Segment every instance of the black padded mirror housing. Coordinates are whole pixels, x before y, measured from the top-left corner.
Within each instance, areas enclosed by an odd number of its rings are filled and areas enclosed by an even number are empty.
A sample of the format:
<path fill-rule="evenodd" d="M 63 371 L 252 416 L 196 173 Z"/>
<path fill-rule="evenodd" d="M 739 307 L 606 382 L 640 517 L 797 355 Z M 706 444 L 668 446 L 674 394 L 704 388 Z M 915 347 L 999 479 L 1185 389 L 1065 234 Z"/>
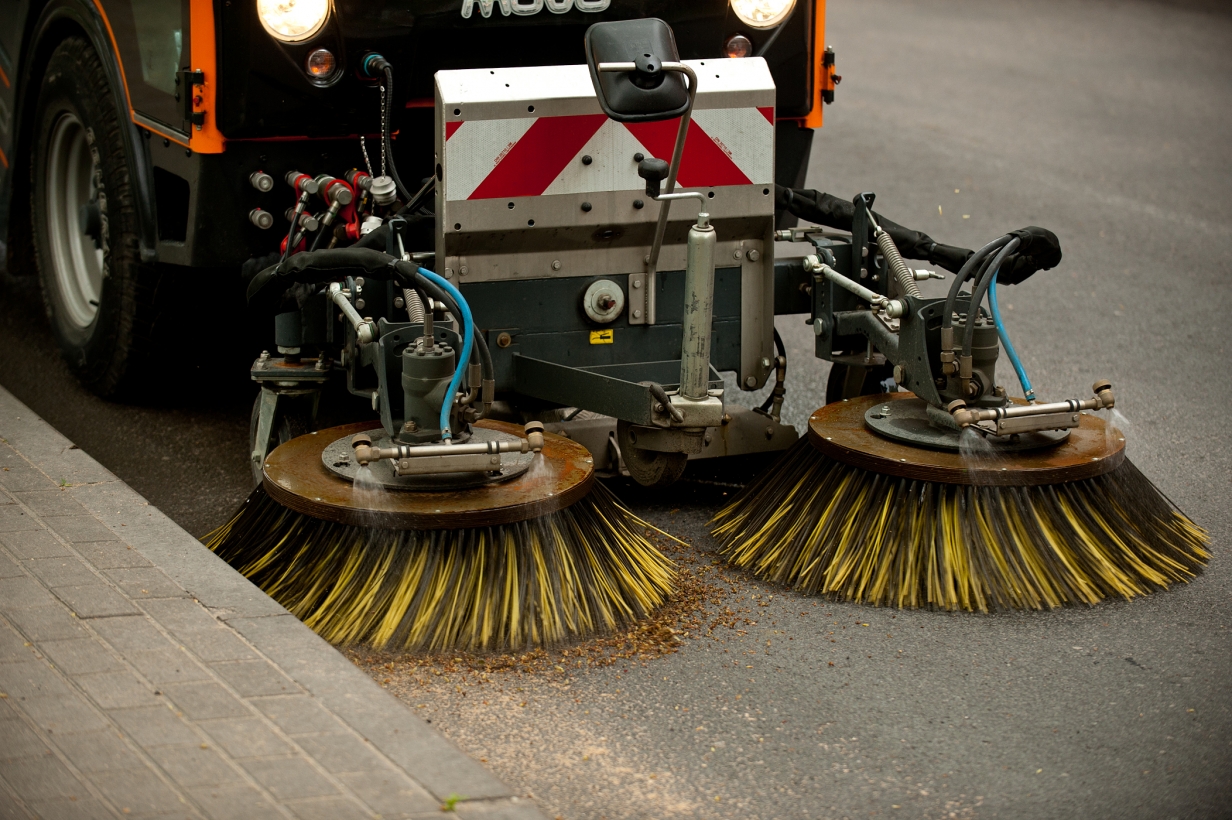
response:
<path fill-rule="evenodd" d="M 657 18 L 638 19 L 597 23 L 589 27 L 585 36 L 585 49 L 592 80 L 600 105 L 607 116 L 619 122 L 644 122 L 670 119 L 683 115 L 688 107 L 688 92 L 683 75 L 677 72 L 662 72 L 662 62 L 677 62 L 679 57 L 672 30 L 666 22 Z M 612 72 L 599 74 L 598 63 L 637 62 L 640 71 L 634 73 Z"/>

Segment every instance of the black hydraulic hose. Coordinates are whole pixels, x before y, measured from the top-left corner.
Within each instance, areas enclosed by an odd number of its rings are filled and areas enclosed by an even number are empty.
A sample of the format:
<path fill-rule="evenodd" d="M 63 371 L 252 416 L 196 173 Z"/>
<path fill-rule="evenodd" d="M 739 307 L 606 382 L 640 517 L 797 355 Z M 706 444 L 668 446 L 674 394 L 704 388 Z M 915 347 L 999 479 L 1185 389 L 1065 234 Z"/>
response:
<path fill-rule="evenodd" d="M 258 272 L 249 282 L 247 300 L 250 309 L 266 313 L 274 312 L 289 286 L 296 284 L 316 285 L 356 276 L 362 276 L 377 281 L 394 280 L 399 287 L 415 289 L 442 303 L 454 316 L 462 316 L 460 308 L 452 297 L 436 284 L 419 274 L 419 267 L 413 263 L 400 261 L 383 252 L 368 248 L 349 247 L 305 252 Z M 474 337 L 486 378 L 495 379 L 494 365 L 486 341 L 476 327 Z"/>
<path fill-rule="evenodd" d="M 386 82 L 386 115 L 383 119 L 383 129 L 382 138 L 385 144 L 387 165 L 390 176 L 394 182 L 400 195 L 406 200 L 411 200 L 412 196 L 399 177 L 394 159 L 390 130 L 390 124 L 393 102 L 393 80 L 392 67 L 386 64 L 383 71 Z"/>
<path fill-rule="evenodd" d="M 993 274 L 998 271 L 1007 256 L 1017 249 L 1021 241 L 1018 237 L 1012 237 L 1009 242 L 1002 247 L 990 264 L 986 265 L 973 292 L 968 312 L 968 316 L 963 339 L 962 356 L 967 357 L 971 356 L 976 315 L 993 278 Z"/>
<path fill-rule="evenodd" d="M 298 224 L 299 215 L 293 212 L 291 223 L 285 241 L 285 246 L 282 250 L 281 254 L 280 261 L 285 261 L 292 250 L 291 246 L 291 242 Z"/>
<path fill-rule="evenodd" d="M 300 253 L 259 272 L 250 280 L 247 290 L 247 301 L 250 309 L 262 313 L 272 312 L 277 308 L 284 293 L 293 284 L 317 285 L 340 280 L 346 276 L 363 276 L 379 281 L 388 281 L 392 276 L 390 266 L 391 257 L 381 252 L 369 249 L 342 248 Z"/>
<path fill-rule="evenodd" d="M 435 191 L 436 181 L 435 175 L 428 178 L 419 191 L 412 197 L 408 203 L 397 212 L 396 216 L 401 216 L 412 213 L 419 209 L 424 203 L 428 196 Z"/>
<path fill-rule="evenodd" d="M 774 328 L 773 335 L 775 347 L 779 356 L 786 360 L 786 353 L 784 344 L 777 328 Z M 774 397 L 773 390 L 760 407 L 761 411 L 767 412 L 773 404 Z"/>
<path fill-rule="evenodd" d="M 495 381 L 495 374 L 493 361 L 491 357 L 490 351 L 483 333 L 476 327 L 474 333 L 476 350 L 478 350 L 485 378 Z"/>
<path fill-rule="evenodd" d="M 963 284 L 972 274 L 988 254 L 1004 246 L 1012 238 L 1006 235 L 999 237 L 973 253 L 956 274 L 951 284 L 947 297 L 943 317 L 942 328 L 952 328 L 952 318 L 957 298 Z"/>
<path fill-rule="evenodd" d="M 316 251 L 323 238 L 328 231 L 325 229 L 332 227 L 332 223 L 328 226 L 322 222 L 319 226 L 314 238 L 308 249 L 310 251 Z"/>
<path fill-rule="evenodd" d="M 854 201 L 840 199 L 829 194 L 809 189 L 793 189 L 775 185 L 775 209 L 784 209 L 803 220 L 824 226 L 846 231 L 853 230 L 855 210 Z M 902 227 L 874 210 L 873 215 L 877 222 L 890 237 L 901 255 L 908 259 L 926 260 L 951 272 L 959 271 L 972 254 L 970 250 L 935 242 L 927 234 Z"/>

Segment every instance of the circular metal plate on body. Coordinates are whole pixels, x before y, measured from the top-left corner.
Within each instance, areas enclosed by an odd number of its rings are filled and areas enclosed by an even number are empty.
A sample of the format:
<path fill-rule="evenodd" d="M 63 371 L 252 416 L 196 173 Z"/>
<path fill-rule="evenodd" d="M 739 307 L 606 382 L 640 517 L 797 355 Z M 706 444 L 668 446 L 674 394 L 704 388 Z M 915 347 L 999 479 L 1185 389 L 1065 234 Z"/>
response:
<path fill-rule="evenodd" d="M 920 398 L 908 398 L 890 402 L 876 403 L 864 412 L 864 421 L 868 428 L 882 436 L 914 446 L 958 452 L 962 449 L 962 431 L 942 428 L 931 423 L 928 412 L 929 404 Z M 984 438 L 989 450 L 996 453 L 1015 452 L 1057 446 L 1069 438 L 1069 430 L 1053 430 L 999 437 L 991 436 Z"/>
<path fill-rule="evenodd" d="M 341 426 L 294 438 L 276 448 L 266 459 L 263 470 L 263 487 L 275 501 L 290 509 L 312 517 L 355 526 L 394 529 L 450 529 L 507 524 L 545 515 L 573 504 L 588 493 L 594 478 L 594 461 L 584 446 L 558 435 L 545 433 L 545 446 L 522 475 L 473 488 L 411 491 L 359 486 L 326 467 L 322 453 L 332 443 L 371 429 L 371 421 Z M 520 425 L 484 419 L 473 427 L 523 438 Z"/>
<path fill-rule="evenodd" d="M 500 469 L 489 472 L 474 472 L 403 476 L 395 476 L 393 459 L 383 459 L 362 468 L 355 459 L 350 436 L 344 436 L 327 445 L 320 456 L 324 466 L 333 473 L 353 483 L 364 468 L 368 470 L 361 483 L 363 487 L 410 491 L 433 491 L 463 489 L 509 480 L 526 472 L 533 463 L 535 453 L 504 453 L 499 456 Z M 493 441 L 519 442 L 519 436 L 488 428 L 474 427 L 468 441 L 473 444 Z M 370 436 L 372 447 L 387 448 L 396 444 L 383 428 L 361 431 Z"/>
<path fill-rule="evenodd" d="M 606 279 L 600 279 L 590 284 L 583 296 L 583 305 L 585 312 L 590 319 L 601 324 L 611 323 L 620 316 L 624 308 L 625 302 L 625 296 L 623 290 L 616 282 Z"/>
<path fill-rule="evenodd" d="M 1054 447 L 1014 452 L 952 452 L 911 445 L 885 438 L 870 431 L 865 424 L 865 414 L 873 406 L 889 403 L 892 412 L 896 403 L 914 398 L 910 392 L 861 397 L 832 403 L 816 411 L 809 419 L 809 440 L 820 452 L 841 462 L 874 472 L 906 478 L 943 483 L 1001 486 L 1031 486 L 1060 483 L 1091 478 L 1115 470 L 1124 461 L 1124 437 L 1093 414 L 1082 413 L 1079 427 L 1071 430 L 1068 440 Z"/>

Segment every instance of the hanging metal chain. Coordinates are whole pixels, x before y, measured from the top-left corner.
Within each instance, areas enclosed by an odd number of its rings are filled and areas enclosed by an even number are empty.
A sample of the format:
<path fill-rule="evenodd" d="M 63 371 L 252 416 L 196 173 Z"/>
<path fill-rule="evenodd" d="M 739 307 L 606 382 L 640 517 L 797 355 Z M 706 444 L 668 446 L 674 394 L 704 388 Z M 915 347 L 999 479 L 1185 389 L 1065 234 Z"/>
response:
<path fill-rule="evenodd" d="M 361 149 L 369 176 L 375 176 L 366 146 L 366 138 L 361 135 L 360 137 Z"/>
<path fill-rule="evenodd" d="M 386 102 L 386 88 L 384 84 L 380 85 L 381 98 L 381 164 L 382 176 L 386 176 L 386 141 L 384 137 L 387 132 L 386 127 L 387 107 Z"/>

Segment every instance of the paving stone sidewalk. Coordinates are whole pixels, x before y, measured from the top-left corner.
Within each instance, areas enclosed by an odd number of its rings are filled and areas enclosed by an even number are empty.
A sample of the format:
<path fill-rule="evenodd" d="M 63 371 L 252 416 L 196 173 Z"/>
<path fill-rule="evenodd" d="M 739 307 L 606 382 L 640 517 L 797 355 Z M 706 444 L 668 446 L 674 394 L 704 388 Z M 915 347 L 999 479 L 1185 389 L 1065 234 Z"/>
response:
<path fill-rule="evenodd" d="M 320 638 L 0 387 L 0 818 L 293 818 L 329 820 L 448 817 L 441 804 L 457 797 L 456 817 L 528 820 L 544 817 L 530 800 L 518 798 Z"/>

